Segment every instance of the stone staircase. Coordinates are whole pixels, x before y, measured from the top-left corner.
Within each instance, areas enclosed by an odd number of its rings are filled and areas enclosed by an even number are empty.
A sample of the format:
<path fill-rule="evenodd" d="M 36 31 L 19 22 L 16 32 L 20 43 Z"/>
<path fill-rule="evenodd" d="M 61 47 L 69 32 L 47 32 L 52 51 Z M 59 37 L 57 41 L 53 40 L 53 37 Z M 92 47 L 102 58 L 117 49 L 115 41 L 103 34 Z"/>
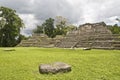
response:
<path fill-rule="evenodd" d="M 54 45 L 51 38 L 48 38 L 46 35 L 42 34 L 33 34 L 35 35 L 31 35 L 33 36 L 27 40 L 22 40 L 22 42 L 17 46 L 28 47 L 53 47 Z"/>
<path fill-rule="evenodd" d="M 120 35 L 115 36 L 117 35 L 103 35 L 97 36 L 99 35 L 92 35 L 86 38 L 88 39 L 85 40 L 80 40 L 79 42 L 75 47 L 79 48 L 80 47 L 87 47 L 97 49 L 120 49 L 120 38 L 119 37 Z"/>
<path fill-rule="evenodd" d="M 72 32 L 70 33 L 63 38 L 60 43 L 56 44 L 56 47 L 65 48 L 71 48 L 77 43 L 77 39 L 79 39 L 75 36 L 78 34 L 73 34 Z"/>
<path fill-rule="evenodd" d="M 80 26 L 78 30 L 72 31 L 67 34 L 65 38 L 61 40 L 61 41 L 57 47 L 64 48 L 75 48 L 73 47 L 80 48 L 87 48 L 102 49 L 120 49 L 120 35 L 116 34 L 112 34 L 110 30 L 107 28 L 106 24 L 102 22 L 103 23 L 88 24 L 90 23 L 85 24 Z"/>

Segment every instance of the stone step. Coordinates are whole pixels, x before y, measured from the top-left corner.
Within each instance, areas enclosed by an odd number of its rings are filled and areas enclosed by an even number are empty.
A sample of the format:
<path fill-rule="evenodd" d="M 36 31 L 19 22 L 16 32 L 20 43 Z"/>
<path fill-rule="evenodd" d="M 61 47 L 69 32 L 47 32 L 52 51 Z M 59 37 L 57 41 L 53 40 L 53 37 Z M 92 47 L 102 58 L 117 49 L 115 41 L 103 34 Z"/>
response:
<path fill-rule="evenodd" d="M 115 50 L 120 50 L 120 47 L 114 47 Z"/>
<path fill-rule="evenodd" d="M 120 44 L 113 44 L 114 47 L 120 47 Z"/>
<path fill-rule="evenodd" d="M 111 43 L 116 44 L 120 44 L 120 41 L 114 41 Z"/>
<path fill-rule="evenodd" d="M 115 48 L 113 47 L 94 47 L 91 49 L 101 49 L 112 50 Z"/>
<path fill-rule="evenodd" d="M 90 38 L 87 40 L 113 40 L 120 41 L 120 38 L 107 38 L 101 37 L 98 37 L 94 38 Z"/>
<path fill-rule="evenodd" d="M 106 41 L 99 41 L 95 40 L 97 41 L 80 41 L 80 43 L 111 43 L 116 44 L 120 44 L 120 41 L 108 41 L 110 40 Z"/>
<path fill-rule="evenodd" d="M 59 46 L 59 47 L 70 48 L 76 43 L 71 43 L 67 42 L 69 43 L 61 43 Z"/>

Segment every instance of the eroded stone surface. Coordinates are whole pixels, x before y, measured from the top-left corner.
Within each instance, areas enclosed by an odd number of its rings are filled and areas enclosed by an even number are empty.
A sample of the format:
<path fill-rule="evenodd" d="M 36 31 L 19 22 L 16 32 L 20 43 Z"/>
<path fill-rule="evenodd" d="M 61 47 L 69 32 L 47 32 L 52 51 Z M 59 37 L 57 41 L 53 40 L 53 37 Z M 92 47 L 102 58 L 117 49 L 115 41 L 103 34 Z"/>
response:
<path fill-rule="evenodd" d="M 71 71 L 71 66 L 65 63 L 61 62 L 56 62 L 52 64 L 41 64 L 39 67 L 39 72 L 43 74 L 53 73 L 54 74 L 61 72 L 63 72 L 63 73 Z"/>

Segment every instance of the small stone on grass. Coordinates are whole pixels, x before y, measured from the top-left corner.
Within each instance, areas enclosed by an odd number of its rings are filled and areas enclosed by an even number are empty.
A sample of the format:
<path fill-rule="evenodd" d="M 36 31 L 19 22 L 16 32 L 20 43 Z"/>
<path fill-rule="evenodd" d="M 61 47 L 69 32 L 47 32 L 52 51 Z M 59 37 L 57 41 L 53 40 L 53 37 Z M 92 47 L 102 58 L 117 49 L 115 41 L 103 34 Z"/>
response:
<path fill-rule="evenodd" d="M 91 50 L 91 48 L 83 48 L 83 50 Z"/>
<path fill-rule="evenodd" d="M 15 49 L 7 48 L 5 49 L 3 50 L 5 51 L 15 51 Z"/>

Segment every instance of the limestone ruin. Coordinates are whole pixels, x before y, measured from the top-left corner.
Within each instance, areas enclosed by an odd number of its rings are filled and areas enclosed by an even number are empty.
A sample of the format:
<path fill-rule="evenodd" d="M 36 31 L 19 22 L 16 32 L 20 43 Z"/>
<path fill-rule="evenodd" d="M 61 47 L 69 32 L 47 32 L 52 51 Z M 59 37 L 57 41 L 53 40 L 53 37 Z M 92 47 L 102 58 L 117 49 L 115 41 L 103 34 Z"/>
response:
<path fill-rule="evenodd" d="M 99 22 L 101 23 L 96 23 L 92 24 L 88 23 L 81 25 L 80 25 L 78 29 L 68 32 L 66 36 L 64 37 L 58 37 L 53 39 L 49 38 L 45 35 L 41 34 L 34 34 L 31 38 L 27 40 L 23 40 L 19 45 L 19 46 L 23 46 L 28 47 L 26 46 L 39 47 L 51 47 L 68 48 L 85 48 L 102 49 L 120 49 L 120 35 L 116 34 L 112 34 L 112 32 L 108 29 L 107 25 L 103 22 Z"/>
<path fill-rule="evenodd" d="M 26 47 L 46 47 L 47 48 L 54 47 L 56 43 L 60 42 L 63 37 L 61 36 L 56 36 L 56 38 L 51 39 L 53 38 L 48 38 L 48 36 L 44 34 L 33 34 L 32 37 L 31 37 L 27 40 L 22 40 L 20 44 L 16 46 L 21 47 L 19 46 Z"/>
<path fill-rule="evenodd" d="M 86 48 L 101 49 L 120 49 L 120 35 L 116 34 L 112 34 L 112 32 L 108 29 L 107 25 L 103 22 L 99 22 L 101 23 L 95 23 L 93 24 L 87 23 L 79 26 L 79 29 L 69 32 L 63 40 L 57 45 L 55 46 L 62 48 Z"/>

